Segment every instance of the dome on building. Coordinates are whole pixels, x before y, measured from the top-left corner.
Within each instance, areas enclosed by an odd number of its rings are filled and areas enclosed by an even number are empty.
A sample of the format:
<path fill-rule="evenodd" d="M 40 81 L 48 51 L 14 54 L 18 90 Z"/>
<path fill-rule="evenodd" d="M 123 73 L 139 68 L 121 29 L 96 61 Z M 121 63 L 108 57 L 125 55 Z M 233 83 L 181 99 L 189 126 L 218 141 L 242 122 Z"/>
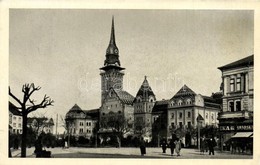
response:
<path fill-rule="evenodd" d="M 68 111 L 65 118 L 67 119 L 72 118 L 79 118 L 77 119 L 81 118 L 85 118 L 86 116 L 83 110 L 76 104 L 69 110 L 69 113 Z"/>

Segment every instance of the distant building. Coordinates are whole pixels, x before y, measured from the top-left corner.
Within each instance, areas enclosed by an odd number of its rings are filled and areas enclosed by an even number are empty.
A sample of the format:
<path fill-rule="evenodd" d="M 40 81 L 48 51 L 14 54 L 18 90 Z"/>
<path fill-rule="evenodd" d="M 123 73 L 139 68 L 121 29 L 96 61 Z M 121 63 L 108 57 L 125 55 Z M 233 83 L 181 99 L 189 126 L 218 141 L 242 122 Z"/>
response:
<path fill-rule="evenodd" d="M 39 134 L 43 132 L 45 133 L 49 133 L 53 134 L 54 126 L 54 122 L 52 118 L 48 119 L 47 117 L 28 117 L 27 122 L 27 127 L 30 127 L 31 128 Z"/>
<path fill-rule="evenodd" d="M 135 134 L 144 137 L 144 140 L 151 141 L 152 137 L 152 110 L 154 106 L 156 100 L 155 95 L 152 90 L 147 80 L 146 76 L 145 75 L 145 79 L 142 84 L 137 93 L 133 104 L 134 106 L 134 126 Z"/>
<path fill-rule="evenodd" d="M 184 85 L 169 101 L 168 108 L 168 112 L 167 116 L 168 116 L 167 122 L 168 134 L 168 138 L 172 138 L 172 134 L 176 133 L 177 128 L 178 129 L 182 129 L 187 131 L 185 131 L 185 136 L 183 140 L 186 146 L 194 145 L 195 141 L 192 140 L 192 136 L 190 131 L 189 130 L 189 129 L 198 127 L 197 126 L 197 120 L 196 120 L 199 115 L 203 118 L 203 121 L 202 126 L 210 125 L 215 126 L 219 125 L 218 124 L 217 116 L 220 111 L 220 105 L 217 101 L 217 100 L 212 97 L 200 95 L 191 90 L 188 86 Z"/>
<path fill-rule="evenodd" d="M 92 135 L 93 137 L 93 130 L 95 127 L 97 123 L 98 113 L 98 109 L 91 110 L 87 111 L 88 110 L 82 110 L 76 103 L 67 113 L 65 117 L 65 120 L 68 133 L 72 136 L 74 136 L 77 138 L 81 136 L 89 139 Z"/>
<path fill-rule="evenodd" d="M 113 18 L 112 23 L 110 41 L 108 47 L 106 51 L 106 58 L 104 62 L 104 67 L 100 68 L 101 72 L 100 71 L 101 79 L 101 98 L 100 119 L 100 123 L 99 134 L 102 139 L 102 134 L 106 134 L 111 133 L 113 134 L 118 133 L 123 134 L 123 136 L 133 133 L 134 109 L 133 105 L 134 97 L 126 91 L 123 90 L 123 78 L 124 74 L 123 70 L 126 68 L 122 68 L 120 63 L 119 56 L 119 50 L 116 45 L 115 39 L 114 22 Z"/>
<path fill-rule="evenodd" d="M 22 133 L 22 123 L 23 121 L 22 116 L 20 112 L 16 106 L 9 101 L 9 130 L 11 133 L 20 134 Z"/>
<path fill-rule="evenodd" d="M 223 91 L 223 110 L 219 114 L 219 128 L 222 134 L 222 147 L 224 142 L 228 142 L 227 141 L 232 138 L 243 138 L 245 143 L 252 147 L 252 141 L 253 131 L 253 113 L 254 81 L 254 56 L 252 55 L 234 62 L 223 66 L 218 68 L 222 71 Z"/>

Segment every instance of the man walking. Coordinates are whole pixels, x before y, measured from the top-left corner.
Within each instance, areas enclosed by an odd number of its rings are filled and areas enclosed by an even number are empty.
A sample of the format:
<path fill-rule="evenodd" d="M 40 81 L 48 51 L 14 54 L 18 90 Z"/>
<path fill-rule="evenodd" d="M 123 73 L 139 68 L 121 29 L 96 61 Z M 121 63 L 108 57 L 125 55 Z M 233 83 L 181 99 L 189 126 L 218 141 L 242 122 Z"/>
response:
<path fill-rule="evenodd" d="M 215 142 L 214 138 L 210 138 L 208 143 L 209 151 L 209 155 L 212 155 L 210 154 L 214 155 L 214 148 L 216 145 L 216 140 Z"/>
<path fill-rule="evenodd" d="M 171 139 L 169 143 L 169 145 L 171 152 L 171 156 L 173 156 L 175 147 L 175 144 L 173 139 Z"/>

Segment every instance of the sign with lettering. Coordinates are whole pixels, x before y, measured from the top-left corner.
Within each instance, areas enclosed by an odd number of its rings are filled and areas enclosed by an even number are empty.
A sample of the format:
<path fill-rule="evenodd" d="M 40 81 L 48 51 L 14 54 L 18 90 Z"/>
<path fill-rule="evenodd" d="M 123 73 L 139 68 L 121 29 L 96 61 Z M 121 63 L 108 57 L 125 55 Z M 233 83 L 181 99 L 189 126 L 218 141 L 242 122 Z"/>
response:
<path fill-rule="evenodd" d="M 253 125 L 221 125 L 220 127 L 219 125 L 219 130 L 224 132 L 225 131 L 253 131 Z"/>
<path fill-rule="evenodd" d="M 220 131 L 234 131 L 235 129 L 235 127 L 233 126 L 221 126 L 219 127 Z"/>

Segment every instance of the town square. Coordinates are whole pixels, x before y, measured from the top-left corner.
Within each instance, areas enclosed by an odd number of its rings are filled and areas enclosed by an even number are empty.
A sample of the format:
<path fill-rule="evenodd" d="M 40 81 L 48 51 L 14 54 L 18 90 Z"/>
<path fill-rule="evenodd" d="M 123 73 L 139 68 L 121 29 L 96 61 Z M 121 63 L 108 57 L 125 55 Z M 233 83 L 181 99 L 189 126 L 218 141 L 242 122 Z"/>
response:
<path fill-rule="evenodd" d="M 254 51 L 254 12 L 250 10 L 139 10 L 130 9 L 121 10 L 103 9 L 10 9 L 10 25 L 9 36 L 10 47 L 9 64 L 9 108 L 8 143 L 9 158 L 127 158 L 150 159 L 253 159 L 254 151 Z"/>

